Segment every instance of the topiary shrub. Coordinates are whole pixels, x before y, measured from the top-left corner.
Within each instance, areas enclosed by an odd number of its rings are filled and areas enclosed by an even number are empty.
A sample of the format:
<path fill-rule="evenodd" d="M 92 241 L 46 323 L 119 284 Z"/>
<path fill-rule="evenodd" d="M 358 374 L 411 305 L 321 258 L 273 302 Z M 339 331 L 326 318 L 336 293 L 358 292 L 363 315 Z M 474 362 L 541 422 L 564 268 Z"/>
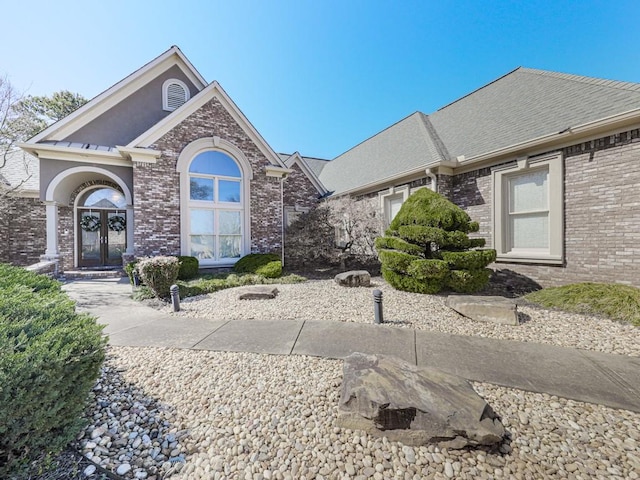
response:
<path fill-rule="evenodd" d="M 436 293 L 446 288 L 457 292 L 470 293 L 480 290 L 488 283 L 491 271 L 485 267 L 496 259 L 496 250 L 468 250 L 484 246 L 484 239 L 469 239 L 468 233 L 479 231 L 478 222 L 472 222 L 467 213 L 440 195 L 428 189 L 420 189 L 408 198 L 394 219 L 383 237 L 376 238 L 376 246 L 382 266 L 383 278 L 396 289 L 420 293 Z"/>
<path fill-rule="evenodd" d="M 199 262 L 197 258 L 192 256 L 177 256 L 180 263 L 179 271 L 178 275 L 178 279 L 183 280 L 189 280 L 194 278 L 198 275 L 199 271 Z"/>
<path fill-rule="evenodd" d="M 277 254 L 268 253 L 270 254 L 250 254 L 243 257 L 237 261 L 233 268 L 234 271 L 238 273 L 253 273 L 262 275 L 268 278 L 276 278 L 282 275 L 282 266 L 280 258 Z"/>
<path fill-rule="evenodd" d="M 171 285 L 175 284 L 178 276 L 180 265 L 177 257 L 169 256 L 157 256 L 138 260 L 137 269 L 143 282 L 150 288 L 156 297 L 163 299 L 169 298 Z"/>
<path fill-rule="evenodd" d="M 75 304 L 61 290 L 59 282 L 4 264 L 0 264 L 0 383 L 0 479 L 23 472 L 30 461 L 57 453 L 71 441 L 83 427 L 82 416 L 91 389 L 94 385 L 105 355 L 106 338 L 102 336 L 102 329 L 90 315 L 76 313 Z"/>

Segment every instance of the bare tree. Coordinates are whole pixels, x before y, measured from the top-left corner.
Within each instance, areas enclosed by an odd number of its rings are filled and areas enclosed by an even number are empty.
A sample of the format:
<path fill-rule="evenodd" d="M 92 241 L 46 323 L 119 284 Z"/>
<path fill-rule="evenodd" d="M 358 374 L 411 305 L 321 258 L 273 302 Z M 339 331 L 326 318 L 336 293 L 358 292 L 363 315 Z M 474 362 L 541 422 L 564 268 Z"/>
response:
<path fill-rule="evenodd" d="M 336 246 L 345 253 L 367 256 L 375 256 L 375 239 L 382 234 L 383 226 L 378 204 L 375 198 L 363 198 L 359 199 L 349 196 L 344 196 L 329 200 L 327 202 L 330 212 L 330 220 L 336 229 Z"/>
<path fill-rule="evenodd" d="M 0 78 L 0 207 L 8 204 L 11 198 L 12 193 L 21 188 L 33 175 L 33 159 L 17 147 L 18 143 L 26 141 L 52 123 L 61 119 L 87 102 L 83 96 L 67 91 L 56 92 L 49 96 L 26 96 L 14 88 L 6 76 Z M 12 171 L 11 182 L 3 175 L 3 171 L 7 172 L 10 162 Z"/>
<path fill-rule="evenodd" d="M 23 185 L 31 176 L 30 166 L 26 155 L 17 148 L 16 144 L 26 139 L 21 128 L 23 124 L 20 114 L 16 111 L 16 106 L 23 100 L 24 96 L 15 90 L 6 76 L 0 78 L 0 208 L 4 208 L 8 205 L 12 193 Z M 7 167 L 9 161 L 20 161 L 24 170 L 24 174 L 20 175 L 21 179 L 16 183 L 11 184 L 3 174 L 3 172 Z"/>

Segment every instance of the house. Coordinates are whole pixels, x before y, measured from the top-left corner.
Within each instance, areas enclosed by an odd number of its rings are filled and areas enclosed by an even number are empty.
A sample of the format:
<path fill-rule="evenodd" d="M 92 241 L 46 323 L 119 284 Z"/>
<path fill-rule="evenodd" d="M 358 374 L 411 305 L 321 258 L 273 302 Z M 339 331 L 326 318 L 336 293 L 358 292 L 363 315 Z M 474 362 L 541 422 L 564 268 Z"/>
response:
<path fill-rule="evenodd" d="M 480 234 L 497 253 L 496 267 L 524 275 L 544 285 L 564 284 L 580 281 L 612 281 L 640 286 L 640 84 L 612 81 L 524 68 L 517 69 L 429 115 L 416 112 L 327 163 L 319 174 L 320 181 L 333 195 L 376 196 L 388 223 L 403 202 L 417 188 L 428 187 L 442 194 L 469 213 L 480 225 Z"/>
<path fill-rule="evenodd" d="M 0 233 L 10 239 L 0 252 L 0 260 L 36 261 L 40 255 L 58 261 L 61 269 L 121 264 L 134 256 L 165 254 L 196 255 L 203 266 L 223 266 L 250 252 L 283 252 L 286 245 L 285 226 L 316 204 L 319 198 L 347 195 L 376 202 L 388 223 L 409 195 L 418 188 L 430 188 L 448 197 L 481 224 L 479 233 L 498 254 L 496 268 L 513 271 L 546 285 L 585 281 L 612 281 L 640 285 L 640 85 L 524 68 L 518 68 L 429 115 L 418 111 L 329 161 L 301 156 L 276 154 L 217 82 L 207 83 L 176 46 L 20 146 L 39 161 L 39 198 L 25 197 L 0 224 Z M 39 229 L 41 241 L 28 246 L 25 239 Z M 15 222 L 26 224 L 24 228 L 7 228 Z"/>
<path fill-rule="evenodd" d="M 283 248 L 283 212 L 310 208 L 325 191 L 297 155 L 284 159 L 274 152 L 217 82 L 207 83 L 179 49 L 175 46 L 19 147 L 39 161 L 39 205 L 25 205 L 12 216 L 41 225 L 40 237 L 46 238 L 45 251 L 31 251 L 31 262 L 40 257 L 58 262 L 58 271 L 87 267 L 117 266 L 135 257 L 151 255 L 192 255 L 198 258 L 201 266 L 227 266 L 250 252 L 281 252 Z M 24 239 L 9 230 L 10 244 L 21 244 Z"/>

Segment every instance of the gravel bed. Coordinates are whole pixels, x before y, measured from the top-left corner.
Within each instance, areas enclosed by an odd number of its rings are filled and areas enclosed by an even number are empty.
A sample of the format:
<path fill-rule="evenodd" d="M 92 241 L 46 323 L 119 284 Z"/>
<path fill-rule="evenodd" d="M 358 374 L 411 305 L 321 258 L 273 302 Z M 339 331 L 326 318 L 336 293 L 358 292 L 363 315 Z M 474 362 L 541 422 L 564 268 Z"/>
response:
<path fill-rule="evenodd" d="M 453 334 L 477 336 L 556 345 L 633 356 L 640 356 L 639 328 L 633 326 L 595 317 L 539 308 L 528 305 L 519 305 L 520 326 L 512 326 L 484 323 L 471 320 L 445 306 L 446 296 L 414 294 L 395 290 L 380 277 L 372 278 L 372 288 L 348 288 L 339 286 L 332 280 L 314 280 L 299 284 L 276 285 L 279 291 L 277 298 L 270 300 L 251 301 L 238 299 L 239 293 L 244 287 L 222 290 L 212 294 L 184 299 L 181 304 L 181 312 L 175 314 L 194 317 L 202 317 L 214 320 L 261 319 L 286 319 L 319 320 L 373 323 L 372 289 L 379 288 L 383 293 L 383 303 L 385 322 L 400 327 L 407 327 Z M 164 306 L 165 311 L 172 314 L 170 306 Z"/>
<path fill-rule="evenodd" d="M 342 377 L 342 361 L 299 356 L 272 356 L 255 354 L 124 347 L 110 347 L 103 377 L 96 390 L 96 402 L 92 416 L 94 421 L 80 441 L 87 456 L 96 449 L 87 447 L 91 437 L 104 445 L 100 455 L 111 469 L 123 471 L 124 478 L 220 479 L 233 478 L 257 480 L 282 479 L 410 479 L 439 478 L 482 479 L 505 478 L 528 479 L 567 478 L 636 479 L 640 470 L 640 414 L 538 394 L 478 383 L 473 386 L 488 402 L 501 418 L 508 432 L 508 439 L 497 449 L 445 450 L 434 446 L 410 447 L 359 432 L 334 427 Z M 150 459 L 158 447 L 167 454 L 159 460 Z M 131 432 L 137 432 L 134 438 L 149 438 L 141 442 L 131 442 Z M 104 422 L 111 428 L 102 432 Z"/>

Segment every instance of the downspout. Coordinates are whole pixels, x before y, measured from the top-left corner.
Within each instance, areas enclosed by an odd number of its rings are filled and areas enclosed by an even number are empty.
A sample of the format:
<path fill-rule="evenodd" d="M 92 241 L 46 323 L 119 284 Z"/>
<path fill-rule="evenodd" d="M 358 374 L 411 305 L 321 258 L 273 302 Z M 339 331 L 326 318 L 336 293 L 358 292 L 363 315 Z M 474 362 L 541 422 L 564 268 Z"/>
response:
<path fill-rule="evenodd" d="M 281 262 L 283 269 L 285 265 L 285 221 L 284 190 L 284 182 L 286 178 L 286 174 L 281 177 L 280 181 L 281 185 Z"/>
<path fill-rule="evenodd" d="M 430 178 L 431 182 L 431 190 L 437 193 L 438 182 L 437 181 L 437 177 L 432 168 L 427 168 L 425 171 L 426 175 Z"/>

